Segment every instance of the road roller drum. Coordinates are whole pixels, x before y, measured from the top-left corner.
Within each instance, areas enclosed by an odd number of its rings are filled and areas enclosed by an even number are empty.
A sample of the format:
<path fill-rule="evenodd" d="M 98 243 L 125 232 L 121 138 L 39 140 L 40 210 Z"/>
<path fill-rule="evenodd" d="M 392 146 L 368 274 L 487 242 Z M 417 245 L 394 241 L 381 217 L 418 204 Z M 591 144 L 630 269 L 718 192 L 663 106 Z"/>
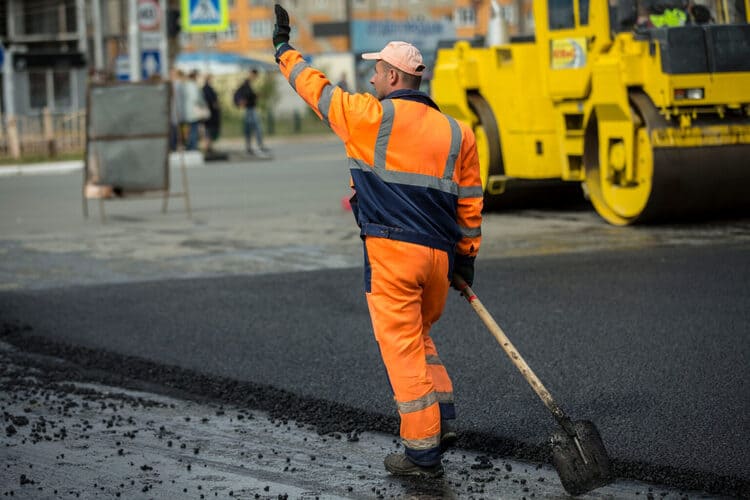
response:
<path fill-rule="evenodd" d="M 443 111 L 472 125 L 477 139 L 485 204 L 490 209 L 511 206 L 541 206 L 570 195 L 588 199 L 605 221 L 616 225 L 693 220 L 720 215 L 734 217 L 750 215 L 750 4 L 750 0 L 735 2 L 707 1 L 698 16 L 693 12 L 653 12 L 653 2 L 635 1 L 606 2 L 533 0 L 534 31 L 486 44 L 479 37 L 439 45 L 430 94 Z"/>

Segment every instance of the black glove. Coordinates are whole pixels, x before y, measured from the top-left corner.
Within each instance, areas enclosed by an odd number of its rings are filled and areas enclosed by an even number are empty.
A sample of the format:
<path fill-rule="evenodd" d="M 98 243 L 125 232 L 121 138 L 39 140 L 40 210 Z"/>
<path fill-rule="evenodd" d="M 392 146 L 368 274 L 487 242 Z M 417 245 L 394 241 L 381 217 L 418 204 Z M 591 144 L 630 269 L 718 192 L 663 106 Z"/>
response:
<path fill-rule="evenodd" d="M 473 283 L 474 275 L 474 267 L 475 257 L 467 256 L 465 255 L 455 254 L 454 260 L 452 286 L 461 292 L 461 290 L 455 276 L 460 276 L 470 287 Z"/>
<path fill-rule="evenodd" d="M 277 50 L 281 44 L 288 43 L 290 39 L 290 34 L 291 30 L 289 22 L 289 16 L 286 10 L 280 4 L 275 4 L 275 8 L 276 22 L 274 28 L 272 41 L 275 49 Z"/>

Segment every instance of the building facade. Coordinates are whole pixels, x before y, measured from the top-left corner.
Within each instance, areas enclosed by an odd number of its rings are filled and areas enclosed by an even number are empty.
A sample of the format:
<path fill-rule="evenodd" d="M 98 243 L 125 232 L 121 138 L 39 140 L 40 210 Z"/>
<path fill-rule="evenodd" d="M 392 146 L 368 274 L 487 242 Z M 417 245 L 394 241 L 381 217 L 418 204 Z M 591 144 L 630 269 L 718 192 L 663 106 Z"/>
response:
<path fill-rule="evenodd" d="M 424 79 L 428 83 L 438 41 L 462 38 L 473 38 L 485 35 L 493 9 L 492 0 L 281 0 L 292 16 L 291 43 L 312 58 L 324 60 L 333 77 L 346 79 L 349 85 L 358 90 L 367 89 L 372 63 L 362 62 L 359 57 L 364 52 L 377 51 L 390 40 L 398 39 L 413 43 L 421 49 L 428 69 Z M 225 32 L 204 34 L 183 33 L 180 37 L 180 51 L 185 52 L 228 52 L 273 63 L 271 40 L 274 22 L 274 0 L 228 0 L 229 26 Z M 530 18 L 532 0 L 499 0 L 495 3 L 511 34 L 522 34 L 525 25 L 534 25 Z"/>
<path fill-rule="evenodd" d="M 112 76 L 118 74 L 120 63 L 128 57 L 129 4 L 146 0 L 0 0 L 0 42 L 2 50 L 2 71 L 0 107 L 4 115 L 35 115 L 45 109 L 60 113 L 84 108 L 88 77 L 96 72 Z M 326 56 L 336 68 L 336 56 L 348 61 L 357 83 L 365 77 L 357 59 L 362 52 L 377 50 L 389 39 L 404 39 L 420 46 L 429 64 L 438 40 L 448 38 L 471 38 L 485 34 L 492 7 L 492 0 L 281 0 L 291 13 L 293 22 L 292 43 L 309 56 Z M 180 52 L 215 52 L 251 58 L 273 63 L 271 40 L 274 21 L 273 0 L 228 0 L 229 26 L 226 31 L 217 33 L 180 33 L 169 40 L 170 59 Z M 513 32 L 521 30 L 530 11 L 530 0 L 497 0 Z M 149 0 L 163 2 L 169 12 L 164 12 L 164 22 L 180 12 L 181 0 Z"/>
<path fill-rule="evenodd" d="M 470 38 L 484 35 L 492 11 L 491 0 L 283 0 L 279 2 L 291 12 L 293 25 L 292 40 L 295 46 L 307 54 L 356 51 L 354 40 L 357 36 L 356 31 L 369 23 L 400 23 L 409 22 L 417 29 L 423 29 L 424 24 L 443 22 L 453 26 L 452 36 L 462 38 Z M 269 58 L 271 37 L 273 29 L 275 0 L 228 0 L 229 12 L 229 27 L 226 32 L 206 35 L 182 34 L 180 42 L 183 51 L 214 50 L 221 52 L 231 52 L 255 58 Z M 530 18 L 532 0 L 498 0 L 502 15 L 506 19 L 512 34 L 523 32 L 524 20 Z"/>
<path fill-rule="evenodd" d="M 2 46 L 2 114 L 23 115 L 39 113 L 44 109 L 63 111 L 84 107 L 87 76 L 87 45 L 85 25 L 85 9 L 84 0 L 3 0 L 0 4 L 0 42 Z"/>

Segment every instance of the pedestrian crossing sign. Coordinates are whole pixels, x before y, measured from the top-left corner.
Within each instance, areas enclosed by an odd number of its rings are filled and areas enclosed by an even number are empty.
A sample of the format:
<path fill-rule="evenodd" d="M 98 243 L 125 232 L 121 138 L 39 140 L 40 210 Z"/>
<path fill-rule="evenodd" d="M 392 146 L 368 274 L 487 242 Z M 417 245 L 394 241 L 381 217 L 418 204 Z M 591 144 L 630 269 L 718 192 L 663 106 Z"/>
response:
<path fill-rule="evenodd" d="M 227 30 L 228 26 L 228 4 L 227 0 L 182 0 L 181 9 L 181 30 L 187 32 L 218 32 Z"/>

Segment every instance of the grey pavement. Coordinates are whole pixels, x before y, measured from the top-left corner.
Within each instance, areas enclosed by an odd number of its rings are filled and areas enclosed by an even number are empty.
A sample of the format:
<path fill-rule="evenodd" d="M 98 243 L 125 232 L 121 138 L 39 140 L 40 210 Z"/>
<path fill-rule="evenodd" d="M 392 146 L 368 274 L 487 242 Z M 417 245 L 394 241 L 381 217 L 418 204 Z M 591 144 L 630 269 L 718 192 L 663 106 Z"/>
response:
<path fill-rule="evenodd" d="M 82 172 L 84 165 L 84 160 L 51 160 L 29 163 L 8 163 L 0 165 L 0 178 L 22 175 L 57 175 Z M 169 162 L 171 167 L 179 167 L 183 162 L 187 168 L 205 167 L 211 161 L 206 161 L 203 152 L 195 150 L 179 151 L 170 153 Z M 241 139 L 231 138 L 216 142 L 216 150 L 226 152 L 236 158 L 242 155 L 243 144 Z M 331 137 L 301 137 L 297 140 L 306 141 L 329 140 Z M 268 138 L 267 142 L 270 147 L 286 140 L 277 138 Z"/>

